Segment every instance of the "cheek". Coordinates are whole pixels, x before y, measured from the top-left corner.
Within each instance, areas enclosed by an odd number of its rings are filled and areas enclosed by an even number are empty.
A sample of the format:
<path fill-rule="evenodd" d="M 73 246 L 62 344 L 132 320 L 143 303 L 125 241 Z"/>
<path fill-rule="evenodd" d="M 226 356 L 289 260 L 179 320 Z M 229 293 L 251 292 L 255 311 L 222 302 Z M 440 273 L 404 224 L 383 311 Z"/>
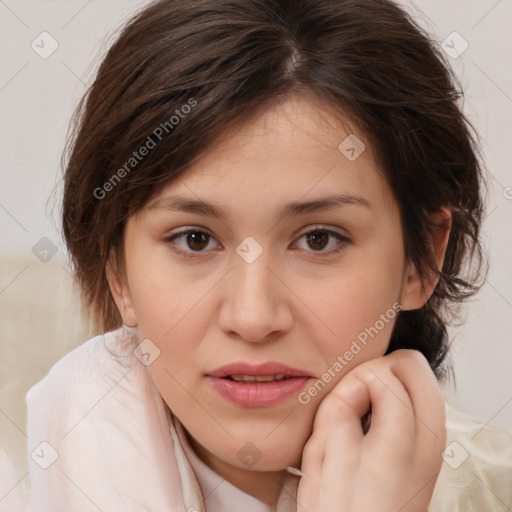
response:
<path fill-rule="evenodd" d="M 352 368 L 366 361 L 382 356 L 386 352 L 395 322 L 400 310 L 400 296 L 402 273 L 402 257 L 391 248 L 359 256 L 353 263 L 312 286 L 299 291 L 302 296 L 308 296 L 308 304 L 325 325 L 321 330 L 324 334 L 316 335 L 317 349 L 321 352 L 326 371 L 331 373 L 324 378 L 335 383 Z"/>
<path fill-rule="evenodd" d="M 214 276 L 198 279 L 191 273 L 174 264 L 164 248 L 157 247 L 153 244 L 146 247 L 141 244 L 131 253 L 129 273 L 130 279 L 130 290 L 140 335 L 166 343 L 171 339 L 173 348 L 177 353 L 184 351 L 186 347 L 190 345 L 188 340 L 193 339 L 192 331 L 200 328 L 200 321 L 202 306 L 201 297 L 205 296 L 214 284 Z"/>

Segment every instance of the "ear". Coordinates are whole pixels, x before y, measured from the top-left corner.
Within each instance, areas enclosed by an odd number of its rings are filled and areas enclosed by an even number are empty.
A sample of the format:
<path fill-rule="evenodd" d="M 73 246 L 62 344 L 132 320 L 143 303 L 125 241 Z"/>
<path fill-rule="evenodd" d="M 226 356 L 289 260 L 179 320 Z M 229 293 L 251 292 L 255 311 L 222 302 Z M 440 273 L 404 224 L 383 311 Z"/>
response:
<path fill-rule="evenodd" d="M 407 266 L 404 277 L 401 302 L 404 310 L 412 310 L 422 308 L 432 294 L 439 280 L 439 276 L 431 272 L 429 276 L 424 276 L 424 281 L 422 282 L 415 266 L 412 263 Z M 452 223 L 451 209 L 444 207 L 438 210 L 429 216 L 429 219 L 432 229 L 431 247 L 435 254 L 436 265 L 439 271 L 442 269 Z"/>
<path fill-rule="evenodd" d="M 129 288 L 126 275 L 123 264 L 118 261 L 118 256 L 116 251 L 112 250 L 109 257 L 106 267 L 106 274 L 110 290 L 122 319 L 124 325 L 128 327 L 137 327 L 137 320 L 133 306 L 133 302 Z"/>

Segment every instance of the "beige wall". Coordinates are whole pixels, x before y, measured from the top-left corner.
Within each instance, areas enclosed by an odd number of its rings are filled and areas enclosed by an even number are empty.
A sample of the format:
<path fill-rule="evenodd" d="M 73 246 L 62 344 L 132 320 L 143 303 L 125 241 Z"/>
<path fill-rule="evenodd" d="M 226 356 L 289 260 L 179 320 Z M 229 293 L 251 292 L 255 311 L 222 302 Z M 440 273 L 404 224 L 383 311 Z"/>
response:
<path fill-rule="evenodd" d="M 0 280 L 2 292 L 0 296 L 0 333 L 1 347 L 0 370 L 0 443 L 14 462 L 20 478 L 28 471 L 26 447 L 26 411 L 25 396 L 29 388 L 41 379 L 58 359 L 94 334 L 93 330 L 81 316 L 80 305 L 73 280 L 66 269 L 55 259 L 44 264 L 33 257 L 12 257 L 2 256 L 0 260 Z"/>

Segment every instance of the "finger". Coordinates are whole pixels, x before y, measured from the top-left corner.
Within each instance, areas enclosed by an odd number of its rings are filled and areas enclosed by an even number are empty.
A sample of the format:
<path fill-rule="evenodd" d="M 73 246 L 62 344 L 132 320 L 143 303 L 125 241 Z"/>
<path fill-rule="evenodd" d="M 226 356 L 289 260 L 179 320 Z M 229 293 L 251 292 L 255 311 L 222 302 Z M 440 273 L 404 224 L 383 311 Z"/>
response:
<path fill-rule="evenodd" d="M 415 453 L 415 425 L 412 404 L 405 388 L 397 377 L 391 372 L 390 361 L 384 357 L 361 364 L 340 381 L 325 400 L 324 408 L 317 414 L 318 428 L 321 424 L 326 439 L 323 451 L 324 455 L 321 467 L 323 475 L 336 474 L 341 479 L 352 479 L 354 469 L 360 465 L 359 459 L 364 458 L 367 451 L 377 461 L 385 461 L 391 468 L 397 464 L 401 467 L 412 465 Z M 372 405 L 372 424 L 365 439 L 360 419 Z"/>
<path fill-rule="evenodd" d="M 311 437 L 304 447 L 301 461 L 300 470 L 302 474 L 301 481 L 313 488 L 318 488 L 322 474 L 322 467 L 324 458 L 325 448 L 324 443 L 321 443 Z"/>
<path fill-rule="evenodd" d="M 427 453 L 438 449 L 443 450 L 446 440 L 445 417 L 445 406 L 438 382 L 426 359 L 420 352 L 411 350 L 399 350 L 389 355 L 391 363 L 390 369 L 402 383 L 409 396 L 414 412 L 416 436 L 418 441 L 418 448 Z"/>
<path fill-rule="evenodd" d="M 359 378 L 366 382 L 369 391 L 372 407 L 371 425 L 365 440 L 372 450 L 377 450 L 382 457 L 390 457 L 401 460 L 410 459 L 414 450 L 415 434 L 415 421 L 412 403 L 406 389 L 401 382 L 393 373 L 390 368 L 390 362 L 384 358 L 370 362 L 360 370 Z"/>
<path fill-rule="evenodd" d="M 326 445 L 330 440 L 330 446 L 335 445 L 337 453 L 341 454 L 344 458 L 348 457 L 347 453 L 359 445 L 364 435 L 362 430 L 360 418 L 367 412 L 370 406 L 370 399 L 367 387 L 357 376 L 349 373 L 343 379 L 343 387 L 340 389 L 340 383 L 324 398 L 317 411 L 314 422 L 312 435 L 304 447 L 301 470 L 304 475 L 320 475 L 323 469 L 325 456 L 328 449 Z"/>
<path fill-rule="evenodd" d="M 313 438 L 318 439 L 317 446 L 321 446 L 320 452 L 317 456 L 311 455 L 311 460 L 315 461 L 307 468 L 319 473 L 322 478 L 331 479 L 333 474 L 341 481 L 352 481 L 354 468 L 358 467 L 358 460 L 361 456 L 361 443 L 364 438 L 361 419 L 370 408 L 371 400 L 369 390 L 365 382 L 359 379 L 358 375 L 349 373 L 335 387 L 322 402 L 315 418 Z"/>
<path fill-rule="evenodd" d="M 371 406 L 371 399 L 366 383 L 358 376 L 360 375 L 353 370 L 342 379 L 324 399 L 320 405 L 315 418 L 314 427 L 317 431 L 324 429 L 328 429 L 332 427 L 343 428 L 345 434 L 352 441 L 362 440 L 363 434 L 361 419 L 369 410 Z"/>
<path fill-rule="evenodd" d="M 407 391 L 398 378 L 391 372 L 390 367 L 393 360 L 383 357 L 363 363 L 352 370 L 339 382 L 321 404 L 315 419 L 315 425 L 317 429 L 336 426 L 349 443 L 361 441 L 364 434 L 361 425 L 361 419 L 372 407 L 372 418 L 370 430 L 367 435 L 372 439 L 376 438 L 387 441 L 389 445 L 399 444 L 407 451 L 413 441 L 415 425 L 413 407 Z"/>

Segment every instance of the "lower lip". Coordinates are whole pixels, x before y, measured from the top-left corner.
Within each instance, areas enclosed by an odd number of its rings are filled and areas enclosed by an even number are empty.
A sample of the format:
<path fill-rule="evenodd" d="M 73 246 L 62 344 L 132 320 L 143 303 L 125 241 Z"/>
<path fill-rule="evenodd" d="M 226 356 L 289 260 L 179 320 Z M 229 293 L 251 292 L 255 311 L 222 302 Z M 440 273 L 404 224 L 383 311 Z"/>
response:
<path fill-rule="evenodd" d="M 216 377 L 207 376 L 215 389 L 224 397 L 238 405 L 246 407 L 262 407 L 276 405 L 295 393 L 299 392 L 310 377 L 295 377 L 278 381 L 253 383 L 249 384 Z"/>

